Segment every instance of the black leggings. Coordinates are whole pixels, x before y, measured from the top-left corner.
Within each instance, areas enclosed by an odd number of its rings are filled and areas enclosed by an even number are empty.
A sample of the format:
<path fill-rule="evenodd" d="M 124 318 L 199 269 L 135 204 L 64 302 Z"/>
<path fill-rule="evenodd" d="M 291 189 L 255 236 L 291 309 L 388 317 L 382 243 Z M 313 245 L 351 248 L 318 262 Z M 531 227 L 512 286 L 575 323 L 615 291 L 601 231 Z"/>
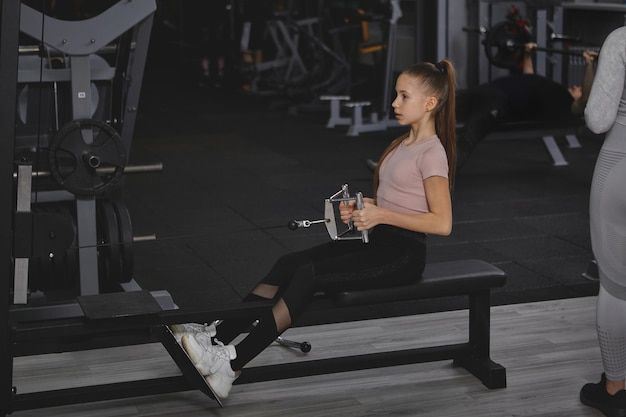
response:
<path fill-rule="evenodd" d="M 313 295 L 318 292 L 330 292 L 388 287 L 407 284 L 419 278 L 423 272 L 426 261 L 426 236 L 422 233 L 413 232 L 386 225 L 379 225 L 370 234 L 370 242 L 366 244 L 358 240 L 347 240 L 333 241 L 301 251 L 290 253 L 279 258 L 270 271 L 259 283 L 280 287 L 274 300 L 282 298 L 289 311 L 292 324 L 301 315 Z M 218 339 L 228 344 L 251 324 L 251 320 L 227 320 L 218 327 Z M 260 298 L 250 293 L 243 301 L 254 301 Z"/>
<path fill-rule="evenodd" d="M 370 289 L 396 286 L 411 283 L 419 278 L 425 267 L 426 253 L 426 236 L 421 233 L 413 232 L 381 224 L 371 234 L 369 244 L 364 244 L 359 240 L 333 241 L 305 250 L 288 254 L 281 257 L 270 271 L 259 283 L 280 287 L 274 300 L 282 298 L 289 311 L 292 324 L 301 315 L 313 295 L 318 292 L 334 292 L 344 290 Z M 271 314 L 266 318 L 261 318 L 259 325 L 237 348 L 238 358 L 233 361 L 233 369 L 240 369 L 268 345 L 278 334 Z M 225 343 L 229 343 L 249 326 L 252 320 L 227 320 L 218 326 L 218 339 Z M 260 298 L 251 293 L 243 301 L 252 301 Z"/>
<path fill-rule="evenodd" d="M 425 235 L 390 226 L 380 225 L 372 231 L 369 244 L 365 244 L 359 240 L 333 241 L 305 250 L 288 254 L 281 257 L 260 283 L 280 287 L 277 299 L 282 297 L 290 312 L 292 323 L 302 313 L 310 297 L 317 292 L 334 292 L 346 290 L 356 290 L 386 287 L 407 284 L 417 279 L 424 270 L 426 255 Z"/>

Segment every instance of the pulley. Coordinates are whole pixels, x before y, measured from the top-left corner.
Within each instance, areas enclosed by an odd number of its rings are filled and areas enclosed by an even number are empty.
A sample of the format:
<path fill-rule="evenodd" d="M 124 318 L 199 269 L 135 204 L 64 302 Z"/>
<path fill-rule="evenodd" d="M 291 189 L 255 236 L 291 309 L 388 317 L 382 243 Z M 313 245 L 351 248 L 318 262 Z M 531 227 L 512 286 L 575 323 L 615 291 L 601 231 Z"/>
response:
<path fill-rule="evenodd" d="M 49 145 L 49 160 L 50 170 L 54 178 L 62 187 L 75 194 L 85 196 L 94 196 L 99 195 L 111 189 L 119 182 L 122 177 L 126 163 L 126 152 L 117 131 L 107 124 L 103 122 L 91 119 L 79 119 L 67 123 L 56 133 Z M 93 140 L 89 140 L 92 136 Z"/>

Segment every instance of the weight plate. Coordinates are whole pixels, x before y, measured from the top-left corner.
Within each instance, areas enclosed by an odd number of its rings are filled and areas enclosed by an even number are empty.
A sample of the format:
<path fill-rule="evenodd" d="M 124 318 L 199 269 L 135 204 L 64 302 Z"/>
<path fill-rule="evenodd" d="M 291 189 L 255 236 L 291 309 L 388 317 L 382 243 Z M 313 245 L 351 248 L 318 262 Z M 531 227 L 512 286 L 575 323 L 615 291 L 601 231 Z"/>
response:
<path fill-rule="evenodd" d="M 527 30 L 512 22 L 505 21 L 497 24 L 488 30 L 484 43 L 484 47 L 486 55 L 490 63 L 496 67 L 514 70 L 520 68 L 523 63 L 525 44 L 531 41 L 531 35 Z"/>
<path fill-rule="evenodd" d="M 122 274 L 121 252 L 120 251 L 118 225 L 117 218 L 112 203 L 108 200 L 98 200 L 96 212 L 97 218 L 98 254 L 99 274 L 100 286 L 106 283 L 112 283 L 119 282 L 119 278 Z"/>
<path fill-rule="evenodd" d="M 82 119 L 69 122 L 56 133 L 49 146 L 49 161 L 51 173 L 57 182 L 63 187 L 74 194 L 86 196 L 92 196 L 99 195 L 113 188 L 120 180 L 123 174 L 126 163 L 126 153 L 118 133 L 110 126 L 103 122 L 90 119 Z M 89 140 L 92 136 L 94 140 Z"/>

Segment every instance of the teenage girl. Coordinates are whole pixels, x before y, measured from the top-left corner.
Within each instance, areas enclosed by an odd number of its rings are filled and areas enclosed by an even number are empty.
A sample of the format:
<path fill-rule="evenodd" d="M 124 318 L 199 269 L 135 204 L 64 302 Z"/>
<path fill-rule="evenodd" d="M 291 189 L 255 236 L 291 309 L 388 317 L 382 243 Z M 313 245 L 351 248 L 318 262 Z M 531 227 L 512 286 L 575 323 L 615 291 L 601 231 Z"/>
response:
<path fill-rule="evenodd" d="M 359 240 L 332 241 L 303 251 L 283 255 L 244 301 L 273 299 L 275 303 L 271 311 L 263 317 L 247 336 L 236 345 L 229 344 L 241 333 L 250 327 L 253 320 L 226 320 L 216 327 L 187 325 L 175 326 L 183 346 L 196 366 L 219 397 L 227 397 L 235 380 L 247 364 L 267 347 L 301 315 L 312 295 L 318 292 L 388 287 L 407 284 L 419 277 L 425 266 L 426 252 L 426 236 L 430 234 L 449 235 L 452 227 L 451 192 L 456 164 L 455 117 L 455 69 L 447 59 L 436 64 L 419 62 L 400 73 L 396 83 L 396 97 L 392 104 L 397 122 L 409 128 L 407 132 L 393 141 L 382 156 L 374 177 L 374 198 L 364 198 L 364 209 L 357 210 L 354 204 L 339 204 L 341 219 L 346 223 L 351 220 L 358 231 L 369 230 L 371 240 L 366 245 Z"/>

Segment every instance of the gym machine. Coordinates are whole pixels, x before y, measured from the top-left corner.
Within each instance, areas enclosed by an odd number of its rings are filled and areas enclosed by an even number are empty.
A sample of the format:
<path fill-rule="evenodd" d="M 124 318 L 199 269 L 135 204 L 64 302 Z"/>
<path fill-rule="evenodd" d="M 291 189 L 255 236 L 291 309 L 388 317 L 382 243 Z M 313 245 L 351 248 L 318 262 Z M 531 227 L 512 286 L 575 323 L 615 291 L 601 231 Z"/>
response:
<path fill-rule="evenodd" d="M 81 20 L 59 20 L 19 0 L 0 0 L 0 123 L 3 133 L 0 143 L 0 188 L 6 193 L 1 206 L 0 251 L 5 254 L 0 311 L 3 326 L 3 342 L 0 346 L 0 409 L 2 416 L 20 410 L 197 389 L 216 399 L 203 377 L 197 372 L 169 330 L 169 324 L 260 315 L 270 307 L 262 303 L 211 306 L 201 311 L 183 311 L 178 308 L 167 291 L 145 291 L 133 280 L 133 243 L 154 237 L 133 235 L 130 213 L 120 197 L 126 174 L 161 171 L 161 164 L 133 165 L 128 164 L 142 80 L 156 5 L 156 0 L 113 0 L 97 3 L 102 12 Z M 160 341 L 183 373 L 170 377 L 23 393 L 13 383 L 13 357 Z M 43 5 L 48 2 L 28 2 Z"/>
<path fill-rule="evenodd" d="M 272 18 L 265 23 L 265 30 L 268 36 L 266 49 L 263 62 L 242 64 L 240 70 L 245 77 L 250 79 L 251 85 L 250 92 L 262 96 L 274 96 L 281 95 L 291 97 L 316 95 L 321 91 L 332 93 L 344 89 L 349 81 L 350 66 L 341 50 L 337 39 L 340 29 L 326 27 L 327 22 L 320 10 L 319 16 L 307 17 L 300 17 L 290 8 L 283 11 L 274 11 Z M 327 43 L 326 38 L 330 39 L 330 44 Z"/>
<path fill-rule="evenodd" d="M 132 275 L 134 238 L 129 214 L 119 195 L 126 173 L 159 170 L 161 165 L 127 166 L 155 3 L 149 2 L 118 2 L 98 15 L 85 20 L 70 21 L 55 19 L 23 3 L 20 9 L 21 40 L 34 43 L 19 46 L 16 103 L 17 107 L 14 158 L 16 162 L 15 183 L 17 202 L 15 230 L 12 318 L 17 321 L 69 317 L 81 313 L 75 302 L 50 303 L 50 300 L 84 296 L 136 288 Z"/>

